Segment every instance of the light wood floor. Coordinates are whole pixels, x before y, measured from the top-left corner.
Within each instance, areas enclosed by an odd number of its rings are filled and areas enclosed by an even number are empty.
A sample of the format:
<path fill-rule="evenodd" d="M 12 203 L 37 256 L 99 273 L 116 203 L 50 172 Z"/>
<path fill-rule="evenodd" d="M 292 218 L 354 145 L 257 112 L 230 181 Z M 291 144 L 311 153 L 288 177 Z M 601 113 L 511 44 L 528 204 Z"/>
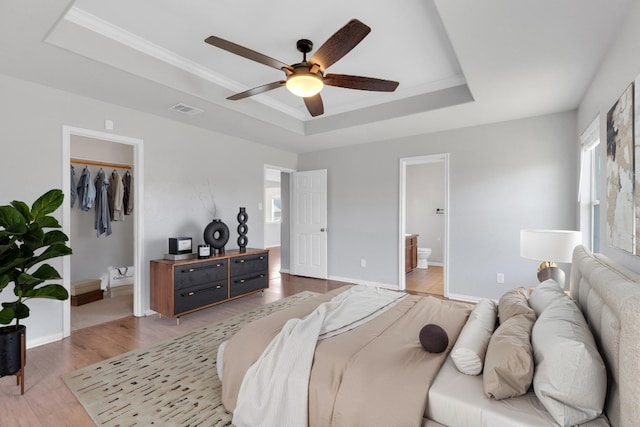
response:
<path fill-rule="evenodd" d="M 57 342 L 29 349 L 27 355 L 25 396 L 21 396 L 14 376 L 0 377 L 0 426 L 56 427 L 61 426 L 92 426 L 92 421 L 61 379 L 61 375 L 74 370 L 153 343 L 166 338 L 182 334 L 197 328 L 249 310 L 269 302 L 306 290 L 322 293 L 344 286 L 343 282 L 305 278 L 279 273 L 279 257 L 273 257 L 274 263 L 269 268 L 274 272 L 271 277 L 269 289 L 265 290 L 263 297 L 259 293 L 244 297 L 197 312 L 182 317 L 178 327 L 174 319 L 153 316 L 138 318 L 132 316 L 72 332 L 70 337 Z"/>
<path fill-rule="evenodd" d="M 430 265 L 427 269 L 420 269 L 416 268 L 406 275 L 405 282 L 405 286 L 408 292 L 413 291 L 423 293 L 427 293 L 435 295 L 443 296 L 444 294 L 443 267 Z"/>

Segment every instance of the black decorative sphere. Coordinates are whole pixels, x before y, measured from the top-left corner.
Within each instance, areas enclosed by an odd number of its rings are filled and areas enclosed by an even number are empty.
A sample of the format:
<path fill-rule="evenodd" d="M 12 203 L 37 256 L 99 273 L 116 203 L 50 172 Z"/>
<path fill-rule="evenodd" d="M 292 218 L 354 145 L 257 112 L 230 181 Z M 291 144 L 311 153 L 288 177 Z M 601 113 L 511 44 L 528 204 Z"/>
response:
<path fill-rule="evenodd" d="M 426 324 L 421 330 L 419 334 L 419 339 L 421 344 L 426 351 L 433 353 L 440 353 L 446 350 L 449 340 L 446 331 L 441 327 L 434 324 Z"/>

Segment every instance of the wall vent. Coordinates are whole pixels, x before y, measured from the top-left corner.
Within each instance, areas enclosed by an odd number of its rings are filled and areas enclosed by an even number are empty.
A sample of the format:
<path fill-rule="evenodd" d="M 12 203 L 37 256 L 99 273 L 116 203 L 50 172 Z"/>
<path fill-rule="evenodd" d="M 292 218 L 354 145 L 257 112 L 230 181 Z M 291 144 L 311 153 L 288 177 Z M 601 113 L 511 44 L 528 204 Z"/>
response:
<path fill-rule="evenodd" d="M 196 115 L 204 112 L 204 110 L 181 103 L 179 103 L 169 108 L 171 110 L 177 111 L 184 114 L 191 115 Z"/>

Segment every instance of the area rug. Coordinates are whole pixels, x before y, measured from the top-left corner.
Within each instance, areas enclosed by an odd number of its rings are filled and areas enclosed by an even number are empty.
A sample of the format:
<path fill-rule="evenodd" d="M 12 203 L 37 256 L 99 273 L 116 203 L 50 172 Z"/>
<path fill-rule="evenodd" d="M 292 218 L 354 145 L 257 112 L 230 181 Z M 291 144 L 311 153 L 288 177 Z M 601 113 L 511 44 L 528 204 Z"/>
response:
<path fill-rule="evenodd" d="M 139 426 L 231 426 L 231 414 L 226 411 L 220 401 L 221 383 L 216 374 L 216 355 L 219 344 L 228 339 L 245 324 L 319 294 L 305 291 L 278 301 L 273 302 L 213 324 L 141 349 L 132 351 L 64 375 L 63 380 L 97 425 L 118 427 Z"/>

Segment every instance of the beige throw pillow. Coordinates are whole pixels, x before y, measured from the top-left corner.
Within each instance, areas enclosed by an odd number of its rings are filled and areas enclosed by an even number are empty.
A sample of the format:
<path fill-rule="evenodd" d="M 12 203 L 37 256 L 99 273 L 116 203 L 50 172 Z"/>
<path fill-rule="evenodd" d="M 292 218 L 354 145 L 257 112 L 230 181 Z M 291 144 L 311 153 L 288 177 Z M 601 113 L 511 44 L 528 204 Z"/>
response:
<path fill-rule="evenodd" d="M 499 400 L 519 396 L 525 394 L 531 386 L 534 372 L 534 363 L 530 335 L 535 319 L 535 315 L 529 315 L 520 314 L 511 317 L 500 325 L 492 336 L 486 354 L 483 378 L 484 391 L 487 396 Z"/>
<path fill-rule="evenodd" d="M 535 313 L 528 303 L 528 292 L 524 287 L 520 287 L 511 290 L 507 292 L 500 298 L 498 306 L 498 312 L 499 320 L 501 324 L 507 321 L 511 317 L 522 314 L 525 315 L 533 315 L 535 320 Z"/>

